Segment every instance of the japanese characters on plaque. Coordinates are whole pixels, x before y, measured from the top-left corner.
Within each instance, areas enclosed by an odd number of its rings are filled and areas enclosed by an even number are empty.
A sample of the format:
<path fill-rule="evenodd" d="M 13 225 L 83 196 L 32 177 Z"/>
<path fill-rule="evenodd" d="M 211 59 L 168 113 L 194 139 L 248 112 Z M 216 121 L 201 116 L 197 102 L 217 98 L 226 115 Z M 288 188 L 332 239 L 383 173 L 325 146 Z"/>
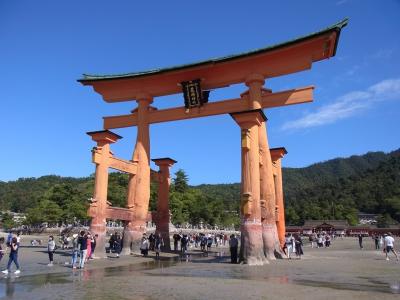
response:
<path fill-rule="evenodd" d="M 200 86 L 201 80 L 199 79 L 194 79 L 196 80 L 184 81 L 186 82 L 181 82 L 182 89 L 184 96 L 185 104 L 185 108 L 188 109 L 195 107 L 200 107 L 204 103 L 208 102 L 208 97 L 209 91 L 204 91 L 204 93 L 201 89 L 201 84 Z"/>

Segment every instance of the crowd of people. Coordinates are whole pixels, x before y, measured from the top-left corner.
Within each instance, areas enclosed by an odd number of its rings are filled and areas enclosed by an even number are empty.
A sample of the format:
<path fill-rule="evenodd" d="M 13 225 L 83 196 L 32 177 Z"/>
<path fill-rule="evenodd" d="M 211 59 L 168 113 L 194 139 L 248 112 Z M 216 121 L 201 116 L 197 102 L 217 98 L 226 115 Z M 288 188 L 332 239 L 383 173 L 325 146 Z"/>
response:
<path fill-rule="evenodd" d="M 214 244 L 215 247 L 224 246 L 228 243 L 228 235 L 223 233 L 198 233 L 196 232 L 187 234 L 181 232 L 173 234 L 174 247 L 174 251 L 178 251 L 178 246 L 180 243 L 180 251 L 183 252 L 188 249 L 195 248 L 199 248 L 204 252 L 208 252 Z"/>
<path fill-rule="evenodd" d="M 156 255 L 156 259 L 159 259 L 160 253 L 162 249 L 164 246 L 164 241 L 160 233 L 151 233 L 148 238 L 146 233 L 144 233 L 141 240 L 140 247 L 141 254 L 145 257 L 149 256 L 148 255 L 148 251 L 154 251 Z"/>
<path fill-rule="evenodd" d="M 237 262 L 238 251 L 237 251 L 239 242 L 235 235 L 231 235 L 228 240 L 228 235 L 221 233 L 215 234 L 207 233 L 209 234 L 201 233 L 190 233 L 188 234 L 180 232 L 175 234 L 172 236 L 173 242 L 173 251 L 180 253 L 181 257 L 184 257 L 187 261 L 189 258 L 189 250 L 199 248 L 206 256 L 213 246 L 217 248 L 222 246 L 226 246 L 229 242 L 229 246 L 231 253 L 231 262 Z M 144 233 L 141 240 L 140 249 L 142 256 L 147 256 L 149 251 L 154 251 L 156 255 L 156 259 L 158 259 L 161 251 L 165 244 L 162 236 L 158 233 L 152 233 L 148 236 Z"/>
<path fill-rule="evenodd" d="M 212 247 L 229 246 L 231 258 L 231 263 L 238 263 L 238 255 L 239 239 L 233 234 L 229 236 L 224 233 L 185 233 L 179 232 L 172 235 L 173 246 L 173 250 L 180 253 L 182 257 L 188 258 L 189 249 L 195 250 L 197 248 L 207 256 Z M 57 246 L 54 236 L 49 236 L 47 244 L 47 252 L 49 261 L 48 266 L 54 266 L 54 254 L 57 248 L 64 250 L 71 251 L 71 260 L 70 264 L 73 269 L 79 268 L 83 269 L 90 259 L 93 259 L 93 253 L 96 247 L 97 235 L 93 235 L 88 231 L 83 230 L 76 234 L 61 236 L 59 242 L 60 247 Z M 10 271 L 13 263 L 16 269 L 14 273 L 18 275 L 21 271 L 18 256 L 21 240 L 20 232 L 15 235 L 10 232 L 5 240 L 5 237 L 0 238 L 0 262 L 7 252 L 9 252 L 9 258 L 6 269 L 1 272 L 7 275 Z M 148 235 L 144 233 L 140 242 L 140 252 L 144 257 L 148 256 L 149 251 L 154 251 L 156 259 L 160 258 L 160 253 L 164 248 L 165 242 L 160 233 L 152 233 Z M 288 259 L 292 259 L 294 254 L 299 260 L 303 254 L 303 243 L 301 235 L 288 233 L 285 237 L 285 242 L 283 247 L 283 251 Z M 376 235 L 372 236 L 376 250 L 382 249 L 385 255 L 387 261 L 391 252 L 398 261 L 399 257 L 394 249 L 394 238 L 390 232 L 383 235 Z M 329 248 L 335 236 L 327 232 L 311 233 L 308 237 L 311 248 Z M 122 248 L 122 236 L 117 231 L 110 236 L 109 243 L 109 251 L 115 253 L 119 258 Z M 358 235 L 359 248 L 363 250 L 363 235 Z M 39 245 L 42 243 L 37 243 L 34 245 Z"/>
<path fill-rule="evenodd" d="M 323 231 L 322 232 L 314 233 L 313 232 L 310 236 L 309 234 L 309 241 L 312 249 L 313 248 L 327 248 L 331 246 L 332 240 L 333 239 L 335 239 L 335 235 L 336 234 Z"/>

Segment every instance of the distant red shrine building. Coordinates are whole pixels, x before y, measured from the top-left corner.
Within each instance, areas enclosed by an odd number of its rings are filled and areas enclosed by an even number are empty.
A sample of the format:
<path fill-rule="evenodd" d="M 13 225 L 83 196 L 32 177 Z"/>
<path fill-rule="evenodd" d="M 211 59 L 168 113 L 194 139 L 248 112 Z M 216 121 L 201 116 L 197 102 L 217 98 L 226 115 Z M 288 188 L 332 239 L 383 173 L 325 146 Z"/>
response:
<path fill-rule="evenodd" d="M 310 234 L 314 232 L 323 232 L 321 231 L 329 232 L 337 234 L 344 234 L 348 236 L 354 236 L 360 234 L 372 236 L 373 235 L 381 235 L 390 232 L 395 235 L 400 236 L 400 225 L 392 225 L 388 227 L 383 228 L 379 228 L 375 225 L 362 225 L 352 226 L 348 224 L 347 220 L 306 220 L 303 226 L 286 226 L 286 233 L 297 233 L 306 235 Z"/>

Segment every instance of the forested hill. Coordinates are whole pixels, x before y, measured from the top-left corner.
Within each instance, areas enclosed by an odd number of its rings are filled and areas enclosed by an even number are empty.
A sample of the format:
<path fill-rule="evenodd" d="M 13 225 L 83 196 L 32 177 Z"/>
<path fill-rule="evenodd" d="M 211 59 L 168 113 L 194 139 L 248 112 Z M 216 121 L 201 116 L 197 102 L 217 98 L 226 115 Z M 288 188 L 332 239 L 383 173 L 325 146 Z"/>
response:
<path fill-rule="evenodd" d="M 283 168 L 283 181 L 285 198 L 291 198 L 304 189 L 318 185 L 331 184 L 337 183 L 339 179 L 362 174 L 368 170 L 375 169 L 383 162 L 387 161 L 392 156 L 400 153 L 400 149 L 388 154 L 381 152 L 370 152 L 364 155 L 358 156 L 352 156 L 348 158 L 338 158 L 314 164 L 310 166 L 302 168 Z M 228 202 L 238 198 L 238 194 L 240 190 L 240 183 L 232 184 L 203 184 L 194 187 L 208 193 L 225 198 Z"/>
<path fill-rule="evenodd" d="M 283 168 L 283 176 L 287 223 L 292 224 L 300 224 L 306 219 L 346 219 L 355 224 L 358 211 L 381 214 L 381 223 L 391 224 L 396 220 L 400 222 L 400 149 L 389 153 L 371 152 L 361 156 L 354 156 L 347 158 L 339 158 L 315 164 L 305 168 Z M 60 215 L 55 220 L 69 220 L 75 217 L 84 218 L 88 199 L 92 194 L 94 177 L 77 178 L 53 176 L 44 176 L 39 178 L 22 178 L 16 181 L 0 182 L 0 210 L 10 210 L 20 212 L 30 212 L 30 216 L 37 216 L 43 211 L 49 213 L 43 219 L 51 215 Z M 187 175 L 182 172 L 178 181 L 175 180 L 171 190 L 171 209 L 176 223 L 201 221 L 212 224 L 230 224 L 238 222 L 237 213 L 239 209 L 240 184 L 205 184 L 197 186 L 187 186 Z M 115 206 L 124 206 L 128 180 L 127 174 L 111 173 L 109 185 L 109 199 Z M 156 189 L 153 183 L 151 197 L 151 208 L 155 209 Z"/>
<path fill-rule="evenodd" d="M 364 155 L 360 156 L 355 155 L 348 158 L 338 158 L 314 164 L 304 168 L 283 168 L 283 181 L 286 198 L 290 196 L 307 187 L 311 187 L 316 185 L 333 184 L 338 182 L 340 178 L 346 178 L 352 176 L 362 175 L 367 170 L 375 169 L 383 162 L 387 161 L 390 157 L 399 153 L 400 149 L 386 155 L 384 152 L 370 152 Z"/>
<path fill-rule="evenodd" d="M 392 224 L 394 220 L 400 222 L 400 149 L 390 153 L 378 152 L 372 152 L 359 156 L 352 156 L 348 158 L 339 158 L 319 163 L 303 168 L 283 168 L 283 176 L 284 194 L 286 206 L 286 216 L 288 224 L 300 224 L 307 219 L 346 219 L 354 225 L 357 221 L 357 212 L 361 212 L 382 214 L 381 221 L 382 225 Z M 227 202 L 234 201 L 239 198 L 240 184 L 222 184 L 220 185 L 201 185 L 196 187 L 204 192 L 221 197 Z"/>
<path fill-rule="evenodd" d="M 285 198 L 288 209 L 286 212 L 288 221 L 292 223 L 297 224 L 307 219 L 348 219 L 352 224 L 356 223 L 356 215 L 358 211 L 369 213 L 376 213 L 381 215 L 379 222 L 383 226 L 395 223 L 395 221 L 400 222 L 400 149 L 382 156 L 382 153 L 369 153 L 363 156 L 330 161 L 303 169 L 297 169 L 299 175 L 294 181 L 291 173 L 293 169 L 286 173 L 285 181 Z M 323 167 L 324 163 L 336 176 L 326 177 Z M 304 176 L 305 169 L 309 169 L 308 176 Z M 319 168 L 313 170 L 314 166 Z"/>

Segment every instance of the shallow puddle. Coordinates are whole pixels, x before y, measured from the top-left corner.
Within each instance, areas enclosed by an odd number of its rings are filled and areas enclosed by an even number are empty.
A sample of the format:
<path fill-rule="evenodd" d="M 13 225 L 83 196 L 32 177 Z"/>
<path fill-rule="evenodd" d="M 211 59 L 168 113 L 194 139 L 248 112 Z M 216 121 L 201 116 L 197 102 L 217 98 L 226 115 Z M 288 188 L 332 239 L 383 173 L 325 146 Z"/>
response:
<path fill-rule="evenodd" d="M 393 284 L 381 283 L 378 284 L 370 280 L 368 284 L 337 282 L 333 282 L 321 281 L 298 279 L 294 279 L 292 282 L 295 284 L 314 287 L 321 287 L 342 290 L 362 291 L 367 292 L 380 292 L 385 293 L 400 294 L 400 282 L 394 283 Z"/>
<path fill-rule="evenodd" d="M 109 267 L 99 269 L 87 270 L 73 270 L 66 272 L 21 276 L 9 275 L 0 279 L 0 298 L 17 299 L 18 292 L 29 292 L 36 288 L 49 286 L 56 284 L 72 284 L 76 282 L 88 281 L 99 282 L 108 277 L 129 277 L 137 275 L 153 277 L 192 277 L 233 279 L 261 281 L 280 284 L 292 284 L 305 286 L 329 288 L 333 289 L 385 293 L 400 294 L 400 281 L 389 283 L 371 278 L 363 277 L 354 278 L 351 282 L 347 282 L 325 281 L 316 274 L 297 274 L 288 272 L 288 275 L 276 276 L 270 276 L 264 272 L 264 267 L 251 267 L 226 263 L 227 259 L 223 253 L 214 253 L 209 256 L 195 255 L 182 259 L 170 259 L 158 260 L 123 266 Z"/>
<path fill-rule="evenodd" d="M 126 276 L 131 276 L 138 272 L 147 271 L 155 269 L 163 269 L 177 264 L 179 261 L 175 259 L 169 259 L 167 260 L 163 260 L 146 262 L 124 266 L 108 267 L 102 269 L 82 270 L 71 270 L 70 272 L 50 273 L 24 276 L 23 274 L 16 275 L 12 273 L 6 276 L 3 276 L 0 280 L 0 298 L 7 297 L 12 299 L 15 292 L 28 292 L 36 288 L 48 285 L 59 284 L 66 284 L 78 281 L 99 280 L 106 277 L 115 276 L 121 277 Z"/>

